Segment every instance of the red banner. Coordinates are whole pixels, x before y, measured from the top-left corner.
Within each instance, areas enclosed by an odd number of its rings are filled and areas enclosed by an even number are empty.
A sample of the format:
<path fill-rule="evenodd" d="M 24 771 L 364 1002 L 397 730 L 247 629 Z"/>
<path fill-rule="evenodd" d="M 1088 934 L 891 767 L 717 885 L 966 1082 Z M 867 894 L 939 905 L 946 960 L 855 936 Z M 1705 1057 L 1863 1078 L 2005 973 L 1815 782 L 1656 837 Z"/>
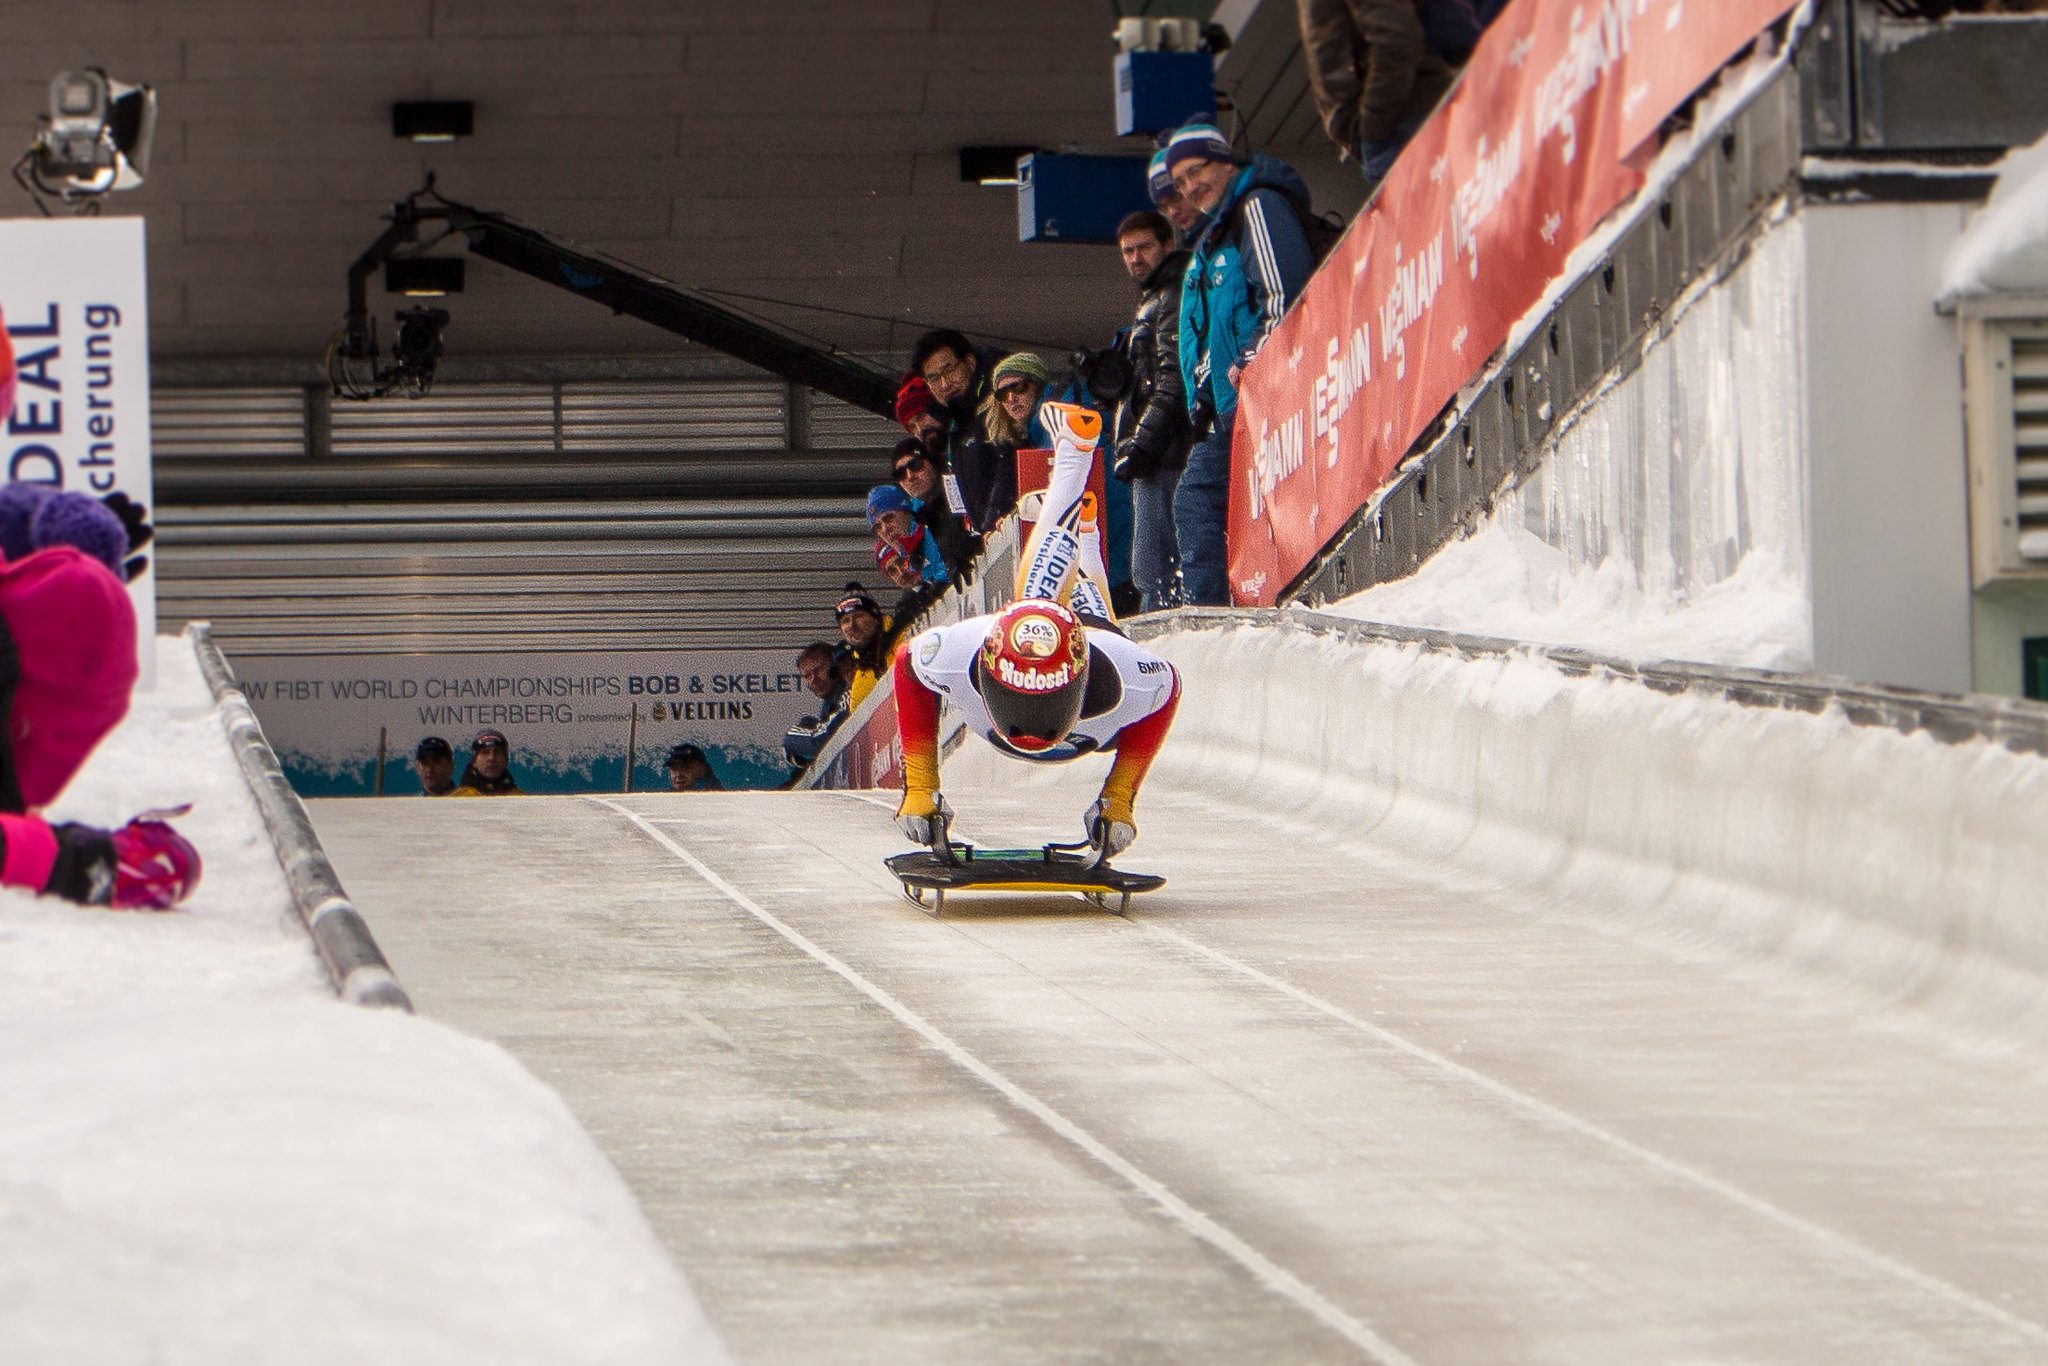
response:
<path fill-rule="evenodd" d="M 1568 5 L 1519 0 L 1490 27 L 1455 91 L 1403 153 L 1371 206 L 1361 214 L 1243 375 L 1234 431 L 1229 519 L 1229 566 L 1235 602 L 1266 605 L 1323 549 L 1370 497 L 1455 393 L 1479 372 L 1601 219 L 1642 184 L 1637 154 L 1659 125 L 1743 45 L 1796 5 L 1798 0 L 1596 0 Z"/>

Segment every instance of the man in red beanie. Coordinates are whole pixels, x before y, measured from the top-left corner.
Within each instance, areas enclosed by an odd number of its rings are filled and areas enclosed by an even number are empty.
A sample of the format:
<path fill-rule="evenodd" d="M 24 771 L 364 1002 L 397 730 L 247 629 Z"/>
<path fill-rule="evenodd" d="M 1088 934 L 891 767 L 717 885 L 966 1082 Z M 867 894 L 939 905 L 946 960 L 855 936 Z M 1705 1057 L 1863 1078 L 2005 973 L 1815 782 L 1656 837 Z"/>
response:
<path fill-rule="evenodd" d="M 945 428 L 942 411 L 936 403 L 925 380 L 920 375 L 911 375 L 904 381 L 897 394 L 895 406 L 895 418 L 909 435 L 915 438 L 930 452 L 942 451 Z"/>

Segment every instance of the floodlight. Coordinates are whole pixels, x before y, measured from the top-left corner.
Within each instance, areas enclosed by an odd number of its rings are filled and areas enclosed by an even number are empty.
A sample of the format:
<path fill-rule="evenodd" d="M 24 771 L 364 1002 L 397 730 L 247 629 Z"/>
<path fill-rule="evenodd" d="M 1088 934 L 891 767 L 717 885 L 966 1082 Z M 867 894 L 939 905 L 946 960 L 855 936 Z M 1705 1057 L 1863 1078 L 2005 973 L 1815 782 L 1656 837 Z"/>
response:
<path fill-rule="evenodd" d="M 156 95 L 152 87 L 113 80 L 99 67 L 63 71 L 50 82 L 50 111 L 41 117 L 34 143 L 15 168 L 17 178 L 33 193 L 58 198 L 68 205 L 89 204 L 108 192 L 138 188 L 147 176 L 157 117 Z"/>

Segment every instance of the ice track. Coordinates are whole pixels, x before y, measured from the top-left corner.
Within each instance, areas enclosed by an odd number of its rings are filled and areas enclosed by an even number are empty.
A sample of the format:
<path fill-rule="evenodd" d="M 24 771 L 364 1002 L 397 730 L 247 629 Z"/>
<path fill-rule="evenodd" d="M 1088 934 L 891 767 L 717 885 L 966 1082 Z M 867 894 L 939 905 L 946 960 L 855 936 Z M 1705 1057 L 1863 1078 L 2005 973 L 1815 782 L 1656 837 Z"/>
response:
<path fill-rule="evenodd" d="M 1206 632 L 1163 642 L 1192 679 L 1181 725 L 1147 792 L 1133 866 L 1169 876 L 1125 921 L 1075 902 L 963 900 L 937 922 L 903 900 L 879 860 L 902 845 L 875 794 L 836 793 L 315 804 L 328 850 L 422 1012 L 503 1043 L 563 1094 L 625 1176 L 738 1359 L 752 1361 L 1966 1362 L 2048 1360 L 2048 1111 L 2025 900 L 2038 852 L 2011 847 L 2001 821 L 2039 820 L 2046 790 L 2037 760 L 1557 676 L 1539 664 L 1448 662 L 1249 632 Z M 972 836 L 1065 835 L 1093 792 L 1094 769 L 1040 775 L 965 752 L 947 766 L 948 790 Z"/>

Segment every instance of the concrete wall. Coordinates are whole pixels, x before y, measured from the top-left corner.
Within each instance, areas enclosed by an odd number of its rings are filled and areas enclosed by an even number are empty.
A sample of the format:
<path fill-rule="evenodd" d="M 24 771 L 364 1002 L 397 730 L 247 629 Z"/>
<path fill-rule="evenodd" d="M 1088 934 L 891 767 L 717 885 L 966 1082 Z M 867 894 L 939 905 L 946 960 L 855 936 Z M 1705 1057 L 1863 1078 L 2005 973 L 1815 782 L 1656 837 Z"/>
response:
<path fill-rule="evenodd" d="M 864 352 L 904 348 L 927 321 L 1049 343 L 1102 342 L 1129 317 L 1132 294 L 1112 246 L 1019 245 L 1014 192 L 960 182 L 956 154 L 963 144 L 1025 144 L 1141 154 L 1150 141 L 1115 138 L 1110 8 L 1094 0 L 1042 0 L 1022 9 L 967 0 L 784 0 L 761 6 L 718 0 L 365 0 L 83 0 L 7 6 L 0 39 L 0 145 L 26 147 L 56 71 L 85 63 L 159 88 L 161 119 L 150 183 L 108 206 L 149 220 L 152 345 L 159 356 L 319 356 L 344 307 L 344 269 L 380 231 L 379 215 L 436 169 L 449 197 L 508 213 L 676 280 L 874 316 L 771 310 L 777 318 Z M 449 355 L 667 354 L 682 345 L 671 336 L 478 260 L 449 330 Z M 473 100 L 477 135 L 453 144 L 417 147 L 391 136 L 390 103 L 427 98 Z M 34 214 L 28 198 L 6 185 L 0 215 Z M 376 292 L 378 314 L 401 303 Z"/>
<path fill-rule="evenodd" d="M 1807 204 L 1800 216 L 1805 237 L 1806 420 L 1810 495 L 1810 578 L 1815 624 L 1815 668 L 1821 672 L 1938 690 L 1969 691 L 1973 685 L 1967 503 L 1960 352 L 1953 322 L 1932 311 L 1944 255 L 1964 224 L 1966 207 L 1952 204 Z"/>

